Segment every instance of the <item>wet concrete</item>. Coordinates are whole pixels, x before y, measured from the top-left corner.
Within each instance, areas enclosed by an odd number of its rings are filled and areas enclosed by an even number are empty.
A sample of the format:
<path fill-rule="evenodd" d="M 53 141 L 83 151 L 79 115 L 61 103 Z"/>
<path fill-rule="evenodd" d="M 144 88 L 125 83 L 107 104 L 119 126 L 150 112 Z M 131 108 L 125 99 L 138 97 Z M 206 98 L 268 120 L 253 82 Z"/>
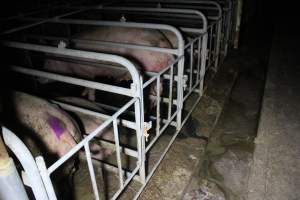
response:
<path fill-rule="evenodd" d="M 259 50 L 256 45 L 259 40 L 257 40 L 259 35 L 254 34 L 249 38 L 247 43 L 242 45 L 239 50 L 231 53 L 226 64 L 237 65 L 239 70 L 239 74 L 229 100 L 224 109 L 214 129 L 209 136 L 209 141 L 206 147 L 205 152 L 200 162 L 198 169 L 194 174 L 190 184 L 186 187 L 186 191 L 182 198 L 188 200 L 221 200 L 225 199 L 234 200 L 246 199 L 248 179 L 254 150 L 254 138 L 256 137 L 258 121 L 260 113 L 261 102 L 264 86 L 265 68 L 267 64 L 269 40 L 264 40 L 265 43 Z"/>

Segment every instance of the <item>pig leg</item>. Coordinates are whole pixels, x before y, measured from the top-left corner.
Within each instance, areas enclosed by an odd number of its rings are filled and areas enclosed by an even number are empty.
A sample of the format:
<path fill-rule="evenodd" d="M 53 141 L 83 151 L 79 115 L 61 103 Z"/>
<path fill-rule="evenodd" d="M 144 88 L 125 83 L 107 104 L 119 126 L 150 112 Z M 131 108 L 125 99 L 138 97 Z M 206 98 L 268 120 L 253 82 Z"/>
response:
<path fill-rule="evenodd" d="M 95 90 L 94 89 L 86 88 L 85 88 L 81 95 L 83 96 L 87 96 L 88 100 L 93 101 L 95 101 L 96 97 L 95 96 Z"/>

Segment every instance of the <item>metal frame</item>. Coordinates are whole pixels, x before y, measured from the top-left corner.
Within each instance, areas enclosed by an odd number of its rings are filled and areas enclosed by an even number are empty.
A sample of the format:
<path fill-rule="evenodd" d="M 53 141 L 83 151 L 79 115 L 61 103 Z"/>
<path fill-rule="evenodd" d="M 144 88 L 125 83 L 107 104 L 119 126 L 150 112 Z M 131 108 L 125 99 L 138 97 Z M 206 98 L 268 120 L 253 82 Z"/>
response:
<path fill-rule="evenodd" d="M 181 0 L 143 0 L 139 1 L 135 0 L 127 0 L 121 1 L 125 6 L 140 7 L 145 7 L 146 4 L 147 7 L 168 8 L 179 8 L 192 9 L 202 11 L 210 11 L 214 10 L 218 13 L 207 13 L 206 16 L 208 20 L 213 20 L 217 21 L 221 16 L 222 20 L 222 27 L 217 30 L 221 29 L 221 33 L 220 52 L 222 55 L 219 60 L 222 62 L 227 55 L 228 51 L 228 47 L 232 39 L 232 30 L 234 10 L 235 5 L 232 0 L 223 0 L 225 1 L 220 0 L 216 1 L 206 0 L 202 0 L 198 1 L 192 0 L 185 1 Z"/>
<path fill-rule="evenodd" d="M 68 49 L 61 49 L 53 47 L 15 42 L 11 42 L 3 42 L 2 45 L 11 48 L 48 53 L 53 53 L 64 56 L 71 56 L 77 58 L 86 58 L 103 61 L 116 62 L 125 67 L 131 74 L 133 82 L 130 89 L 84 80 L 37 70 L 18 66 L 11 66 L 9 70 L 26 75 L 38 77 L 43 77 L 49 79 L 66 83 L 78 85 L 94 89 L 130 96 L 132 99 L 128 102 L 113 115 L 105 117 L 106 121 L 102 124 L 94 131 L 87 136 L 68 152 L 49 167 L 47 168 L 42 157 L 36 158 L 36 164 L 39 168 L 44 185 L 46 189 L 48 198 L 52 200 L 56 198 L 50 177 L 51 174 L 66 161 L 77 153 L 80 149 L 84 148 L 85 151 L 93 188 L 95 199 L 99 199 L 99 195 L 93 167 L 91 160 L 91 156 L 89 148 L 89 142 L 97 136 L 101 135 L 106 127 L 113 125 L 115 139 L 114 143 L 117 156 L 120 185 L 118 190 L 113 197 L 114 200 L 139 171 L 140 182 L 145 182 L 145 175 L 144 158 L 143 154 L 144 150 L 144 137 L 145 125 L 143 122 L 143 93 L 140 75 L 132 63 L 126 59 L 119 56 Z M 118 128 L 118 123 L 121 123 L 135 131 L 137 138 L 137 150 L 124 151 L 124 153 L 130 156 L 136 155 L 138 161 L 134 170 L 130 174 L 126 180 L 124 180 L 122 167 L 120 157 L 121 152 L 120 148 Z M 134 122 L 119 120 L 121 114 L 125 112 L 130 106 L 134 106 L 135 120 Z M 73 110 L 94 116 L 103 117 L 94 113 L 88 112 L 74 106 L 72 107 L 61 104 L 59 105 L 68 110 Z"/>
<path fill-rule="evenodd" d="M 74 110 L 106 119 L 106 121 L 78 144 L 68 153 L 47 169 L 42 158 L 37 159 L 37 163 L 40 169 L 43 180 L 51 196 L 56 194 L 51 193 L 51 185 L 50 174 L 55 170 L 63 163 L 82 148 L 85 149 L 86 154 L 94 190 L 95 198 L 99 198 L 89 149 L 88 142 L 96 136 L 100 132 L 110 125 L 114 128 L 115 141 L 114 145 L 117 153 L 117 170 L 119 174 L 120 182 L 120 186 L 118 192 L 114 195 L 113 199 L 117 198 L 121 192 L 134 177 L 139 177 L 139 181 L 143 184 L 135 198 L 137 198 L 142 191 L 172 144 L 179 132 L 198 103 L 203 94 L 205 73 L 214 62 L 214 69 L 217 70 L 220 38 L 221 30 L 220 26 L 222 22 L 222 13 L 217 16 L 208 16 L 207 18 L 198 10 L 171 8 L 114 8 L 110 6 L 105 7 L 101 6 L 91 7 L 77 7 L 75 11 L 58 16 L 47 18 L 32 18 L 26 17 L 22 19 L 33 22 L 27 25 L 3 32 L 2 34 L 6 35 L 47 23 L 54 23 L 101 26 L 129 27 L 164 30 L 172 32 L 177 38 L 177 47 L 169 48 L 152 47 L 140 45 L 100 41 L 82 40 L 74 38 L 59 38 L 50 36 L 30 35 L 26 37 L 47 39 L 57 41 L 64 40 L 69 41 L 80 42 L 91 45 L 106 45 L 168 53 L 177 57 L 174 62 L 158 73 L 149 72 L 150 78 L 143 83 L 142 79 L 132 64 L 127 60 L 119 56 L 62 48 L 16 42 L 3 42 L 2 44 L 9 47 L 32 51 L 38 51 L 47 53 L 51 53 L 62 56 L 71 56 L 75 58 L 87 58 L 105 61 L 111 61 L 119 63 L 129 71 L 133 79 L 133 83 L 130 89 L 70 77 L 26 68 L 18 66 L 11 66 L 11 70 L 19 73 L 46 78 L 54 80 L 96 89 L 132 97 L 132 99 L 121 108 L 117 108 L 109 105 L 103 105 L 117 112 L 112 116 L 106 116 L 102 114 L 58 102 L 65 110 Z M 64 18 L 74 14 L 92 10 L 90 9 L 106 10 L 104 9 L 117 10 L 125 10 L 132 13 L 139 11 L 146 11 L 158 16 L 162 13 L 175 16 L 179 24 L 181 19 L 185 18 L 202 21 L 202 26 L 198 27 L 178 26 L 183 34 L 190 33 L 194 35 L 187 44 L 184 44 L 183 36 L 179 30 L 170 25 L 147 23 L 106 21 L 74 19 Z M 144 132 L 152 125 L 144 122 L 144 101 L 143 90 L 154 84 L 156 84 L 156 95 L 152 97 L 157 101 L 156 115 L 149 118 L 156 120 L 155 136 L 146 144 Z M 145 165 L 146 155 L 169 125 L 176 127 L 176 131 L 169 143 L 156 164 L 146 176 Z M 123 147 L 119 144 L 117 126 L 118 123 L 135 130 L 137 135 L 137 151 Z M 138 157 L 138 164 L 132 172 L 126 173 L 130 176 L 124 181 L 122 177 L 125 172 L 121 167 L 120 154 L 121 152 L 134 157 Z M 194 92 L 198 95 L 187 115 L 182 119 L 182 110 L 184 107 L 184 103 Z M 160 95 L 161 80 L 168 80 L 169 92 L 167 98 Z M 125 112 L 132 113 L 135 117 L 135 122 L 123 120 L 118 120 L 120 115 Z M 166 119 L 161 116 L 160 105 L 163 103 L 167 104 L 168 111 Z M 215 49 L 211 49 L 212 45 L 208 46 L 209 38 L 217 37 L 215 44 Z M 175 82 L 177 86 L 176 93 L 176 98 L 172 97 L 174 92 L 173 87 Z M 134 104 L 134 112 L 128 111 L 128 108 Z M 172 106 L 176 106 L 175 111 Z M 208 24 L 207 19 L 211 20 Z"/>

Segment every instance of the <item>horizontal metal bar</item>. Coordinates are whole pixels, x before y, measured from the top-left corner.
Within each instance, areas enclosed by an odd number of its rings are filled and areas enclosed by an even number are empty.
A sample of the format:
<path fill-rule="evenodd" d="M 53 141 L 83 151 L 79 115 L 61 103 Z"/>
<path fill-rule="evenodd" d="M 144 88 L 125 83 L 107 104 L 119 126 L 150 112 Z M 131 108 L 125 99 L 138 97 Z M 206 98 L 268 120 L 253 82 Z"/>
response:
<path fill-rule="evenodd" d="M 15 32 L 23 30 L 29 28 L 42 24 L 43 24 L 51 20 L 52 19 L 45 18 L 41 20 L 37 20 L 37 22 L 32 23 L 18 27 L 12 29 L 6 30 L 0 33 L 0 35 L 10 34 Z M 81 9 L 83 10 L 79 10 L 70 12 L 57 16 L 53 17 L 55 18 L 66 17 L 66 16 L 74 14 L 85 11 L 85 10 L 89 10 L 87 9 Z"/>
<path fill-rule="evenodd" d="M 146 75 L 152 76 L 152 77 L 157 75 L 159 74 L 155 72 L 151 72 L 149 71 L 144 73 L 146 73 Z M 170 75 L 168 74 L 164 74 L 163 77 L 163 79 L 165 79 L 169 80 L 170 79 Z M 178 81 L 178 77 L 176 74 L 173 79 L 174 81 Z M 188 79 L 187 75 L 184 75 L 183 79 L 186 81 Z"/>
<path fill-rule="evenodd" d="M 183 124 L 185 124 L 187 120 L 190 116 L 198 104 L 201 99 L 201 96 L 199 96 L 195 102 L 192 107 L 189 111 L 189 112 L 183 121 Z"/>
<path fill-rule="evenodd" d="M 161 130 L 160 129 L 160 133 L 154 137 L 152 141 L 148 144 L 145 151 L 146 151 L 146 153 L 150 150 L 161 135 L 162 133 L 165 129 Z M 170 119 L 165 122 L 166 125 L 170 124 L 172 121 L 176 116 L 178 111 L 176 111 L 172 116 Z M 176 124 L 175 127 L 177 126 Z"/>
<path fill-rule="evenodd" d="M 126 147 L 120 144 L 120 151 L 123 153 L 132 157 L 138 158 L 138 152 L 129 148 Z M 106 148 L 112 149 L 115 150 L 116 146 L 115 147 L 115 143 L 108 141 L 102 140 L 99 138 L 97 138 L 97 140 L 100 144 L 102 146 Z"/>
<path fill-rule="evenodd" d="M 179 29 L 183 31 L 183 32 L 192 33 L 196 33 L 201 34 L 206 33 L 206 30 L 202 29 L 194 28 L 190 28 L 180 27 Z"/>
<path fill-rule="evenodd" d="M 68 104 L 60 101 L 54 100 L 52 100 L 50 101 L 61 106 L 65 109 L 71 111 L 80 112 L 80 113 L 88 115 L 105 120 L 109 119 L 111 116 L 101 113 L 84 108 L 73 105 Z M 122 125 L 126 127 L 131 129 L 136 130 L 136 123 L 131 121 L 125 120 L 121 119 L 123 120 L 118 119 L 117 122 Z"/>
<path fill-rule="evenodd" d="M 46 72 L 41 71 L 27 68 L 18 66 L 12 66 L 9 68 L 13 71 L 24 74 L 45 78 L 62 82 L 80 86 L 86 87 L 103 91 L 110 92 L 123 95 L 132 97 L 134 96 L 134 92 L 130 89 L 123 88 L 121 87 L 104 84 L 86 80 L 80 79 L 58 74 Z"/>
<path fill-rule="evenodd" d="M 174 135 L 171 139 L 169 143 L 163 152 L 161 156 L 154 166 L 150 171 L 150 172 L 147 177 L 146 180 L 145 184 L 143 184 L 143 185 L 135 196 L 134 199 L 135 200 L 137 199 L 149 181 L 150 179 L 153 175 L 155 171 L 158 167 L 162 161 L 162 160 L 168 151 L 175 140 L 177 136 L 181 130 L 182 129 L 180 129 L 176 131 Z M 183 125 L 181 127 L 187 122 L 185 120 L 185 122 L 181 124 Z M 149 148 L 148 149 L 149 151 Z M 146 151 L 147 153 L 147 150 Z"/>
<path fill-rule="evenodd" d="M 120 195 L 123 190 L 124 187 L 125 188 L 134 177 L 135 175 L 136 177 L 137 171 L 138 173 L 139 169 L 140 166 L 138 165 L 129 176 L 123 185 L 123 188 L 121 188 L 117 191 L 111 199 L 113 200 L 117 199 L 119 195 Z"/>
<path fill-rule="evenodd" d="M 102 168 L 106 171 L 107 171 L 115 173 L 118 173 L 118 167 L 115 166 L 109 163 L 104 162 L 104 161 L 93 159 L 92 160 L 93 165 L 97 167 L 98 166 L 104 167 Z M 132 174 L 132 172 L 126 169 L 122 168 L 123 174 L 124 175 L 127 177 L 130 177 Z M 86 157 L 85 154 L 79 154 L 79 159 L 83 161 L 86 161 Z M 134 175 L 133 180 L 138 181 L 139 183 L 140 178 L 141 177 L 137 174 L 135 174 L 135 177 Z"/>
<path fill-rule="evenodd" d="M 82 140 L 75 146 L 65 154 L 65 155 L 60 158 L 53 164 L 48 168 L 48 173 L 49 175 L 65 162 L 67 160 L 81 149 L 84 145 L 97 136 L 98 137 L 102 135 L 103 134 L 103 130 L 109 126 L 113 121 L 113 120 L 117 119 L 119 115 L 120 115 L 137 101 L 138 101 L 138 98 L 135 97 L 128 102 L 113 115 L 109 119 L 104 122 L 97 128 L 91 133 Z"/>
<path fill-rule="evenodd" d="M 66 56 L 70 56 L 76 58 L 82 58 L 94 60 L 99 61 L 105 61 L 115 63 L 117 63 L 127 68 L 130 73 L 131 74 L 133 83 L 138 86 L 140 85 L 140 76 L 135 66 L 128 60 L 127 59 L 120 56 L 108 54 L 85 51 L 75 50 L 62 48 L 58 48 L 47 46 L 30 44 L 26 43 L 7 41 L 0 43 L 5 46 L 15 48 L 34 51 L 42 52 L 47 53 L 51 53 Z"/>
<path fill-rule="evenodd" d="M 183 5 L 191 4 L 191 6 L 195 6 L 195 4 L 200 5 L 208 5 L 215 6 L 216 10 L 220 11 L 219 12 L 219 17 L 221 17 L 222 13 L 222 9 L 218 2 L 213 1 L 209 1 L 205 0 L 206 1 L 190 0 L 181 0 L 183 1 L 177 0 L 152 0 L 146 1 L 148 0 L 138 1 L 130 1 L 130 0 L 126 2 L 142 3 L 140 4 L 143 5 L 143 2 L 153 2 L 162 4 L 163 6 L 169 3 L 170 5 L 179 4 L 185 4 Z"/>
<path fill-rule="evenodd" d="M 102 41 L 100 40 L 84 39 L 71 38 L 61 37 L 50 36 L 34 35 L 29 35 L 26 37 L 33 38 L 43 39 L 50 40 L 54 40 L 58 41 L 61 40 L 66 41 L 70 41 L 75 43 L 75 47 L 76 49 L 76 45 L 80 45 L 83 44 L 88 46 L 85 47 L 90 47 L 87 45 L 89 45 L 93 47 L 102 46 L 117 47 L 133 49 L 139 49 L 153 51 L 164 53 L 179 55 L 179 51 L 177 49 L 165 48 L 149 46 L 134 44 L 122 43 L 118 42 Z"/>
<path fill-rule="evenodd" d="M 171 125 L 172 126 L 176 127 L 177 125 L 176 121 L 173 121 L 169 122 L 168 120 L 164 119 L 162 119 L 162 121 L 164 124 L 168 124 L 167 123 Z M 156 120 L 158 118 L 154 116 L 152 116 L 148 117 L 152 120 Z"/>
<path fill-rule="evenodd" d="M 112 21 L 92 20 L 74 19 L 70 19 L 50 18 L 52 19 L 47 19 L 47 22 L 57 23 L 68 24 L 88 25 L 101 26 L 110 26 L 119 27 L 138 28 L 152 29 L 163 30 L 167 30 L 173 32 L 176 36 L 178 38 L 179 42 L 184 40 L 183 39 L 181 33 L 174 27 L 169 25 L 163 24 L 142 23 L 130 22 L 120 22 Z M 39 21 L 44 19 L 46 18 L 27 18 L 29 19 Z"/>
<path fill-rule="evenodd" d="M 168 104 L 169 103 L 169 99 L 165 97 L 160 97 L 161 101 L 160 99 L 160 102 L 167 103 Z M 150 99 L 155 100 L 156 100 L 157 96 L 153 95 L 149 95 L 150 97 Z M 173 105 L 177 105 L 177 100 L 175 99 L 173 99 Z"/>

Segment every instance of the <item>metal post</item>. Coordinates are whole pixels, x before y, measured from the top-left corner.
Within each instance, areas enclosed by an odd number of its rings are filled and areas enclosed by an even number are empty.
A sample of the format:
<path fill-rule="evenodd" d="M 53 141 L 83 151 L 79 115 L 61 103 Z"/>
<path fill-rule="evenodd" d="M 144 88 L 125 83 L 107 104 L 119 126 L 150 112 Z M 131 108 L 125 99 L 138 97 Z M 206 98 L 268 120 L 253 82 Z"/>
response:
<path fill-rule="evenodd" d="M 204 84 L 204 78 L 206 70 L 206 65 L 207 49 L 208 33 L 205 33 L 203 36 L 202 46 L 201 51 L 201 60 L 200 77 L 200 87 L 199 85 L 200 92 L 200 96 L 204 95 L 203 94 Z"/>
<path fill-rule="evenodd" d="M 222 22 L 222 18 L 220 18 L 217 23 L 217 37 L 216 41 L 217 39 L 216 43 L 217 41 L 216 48 L 216 59 L 215 57 L 216 61 L 215 59 L 214 71 L 217 72 L 218 68 L 219 61 L 220 55 L 219 57 L 220 51 L 221 36 Z"/>

